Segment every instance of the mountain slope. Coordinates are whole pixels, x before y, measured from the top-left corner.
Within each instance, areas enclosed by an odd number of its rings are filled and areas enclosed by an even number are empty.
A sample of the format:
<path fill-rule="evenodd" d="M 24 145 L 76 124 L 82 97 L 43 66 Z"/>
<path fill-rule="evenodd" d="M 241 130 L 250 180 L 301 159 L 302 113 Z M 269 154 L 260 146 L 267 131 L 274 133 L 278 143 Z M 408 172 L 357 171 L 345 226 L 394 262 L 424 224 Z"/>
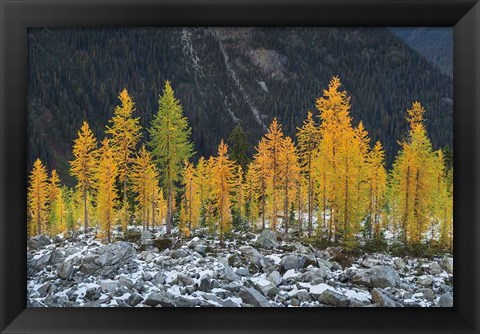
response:
<path fill-rule="evenodd" d="M 429 28 L 425 27 L 417 28 L 398 27 L 396 28 L 391 28 L 395 34 L 423 56 L 430 62 L 440 69 L 441 72 L 453 78 L 453 28 L 448 27 L 436 28 Z"/>
<path fill-rule="evenodd" d="M 435 148 L 452 144 L 452 80 L 434 67 L 386 28 L 122 28 L 117 29 L 29 29 L 28 38 L 29 59 L 28 128 L 29 151 L 28 169 L 37 157 L 47 162 L 49 168 L 58 168 L 62 178 L 71 183 L 68 174 L 68 162 L 71 158 L 71 144 L 82 121 L 88 120 L 97 136 L 102 138 L 104 129 L 118 101 L 116 97 L 122 88 L 127 88 L 136 103 L 137 115 L 141 117 L 141 125 L 147 128 L 158 107 L 157 101 L 165 80 L 170 80 L 193 129 L 192 138 L 199 155 L 212 155 L 221 138 L 226 138 L 237 123 L 247 130 L 253 147 L 262 135 L 264 129 L 276 116 L 290 136 L 304 119 L 308 110 L 315 110 L 315 102 L 333 75 L 338 75 L 352 98 L 352 114 L 355 124 L 362 119 L 372 139 L 381 140 L 386 149 L 388 163 L 392 162 L 398 148 L 397 141 L 401 139 L 406 130 L 405 111 L 417 99 L 426 107 L 427 126 Z"/>

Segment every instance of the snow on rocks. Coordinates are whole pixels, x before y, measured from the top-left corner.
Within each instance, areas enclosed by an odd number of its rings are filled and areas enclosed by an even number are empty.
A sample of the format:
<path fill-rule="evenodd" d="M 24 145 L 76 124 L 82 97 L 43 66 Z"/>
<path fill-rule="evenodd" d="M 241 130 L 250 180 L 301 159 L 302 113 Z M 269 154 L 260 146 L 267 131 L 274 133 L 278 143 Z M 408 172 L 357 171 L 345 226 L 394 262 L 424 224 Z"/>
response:
<path fill-rule="evenodd" d="M 339 247 L 319 250 L 299 242 L 277 241 L 275 233 L 271 231 L 259 235 L 243 234 L 234 239 L 227 239 L 223 246 L 203 232 L 186 241 L 175 237 L 167 237 L 161 232 L 145 232 L 133 228 L 124 236 L 117 232 L 113 243 L 104 246 L 96 237 L 94 232 L 76 233 L 56 243 L 42 236 L 29 239 L 27 262 L 27 276 L 28 307 L 248 307 L 363 307 L 367 306 L 388 307 L 451 307 L 453 303 L 453 259 L 448 257 L 430 259 L 393 257 L 387 254 L 365 254 L 356 257 L 349 254 L 343 254 Z"/>

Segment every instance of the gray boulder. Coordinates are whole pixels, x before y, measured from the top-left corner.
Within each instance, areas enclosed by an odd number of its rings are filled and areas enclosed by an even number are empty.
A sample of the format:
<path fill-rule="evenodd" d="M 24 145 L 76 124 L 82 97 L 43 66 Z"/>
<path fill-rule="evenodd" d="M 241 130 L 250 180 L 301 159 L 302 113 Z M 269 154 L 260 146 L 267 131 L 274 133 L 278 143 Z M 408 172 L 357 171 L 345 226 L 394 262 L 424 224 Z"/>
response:
<path fill-rule="evenodd" d="M 128 298 L 126 301 L 127 305 L 134 307 L 135 306 L 139 304 L 143 299 L 141 296 L 135 293 L 132 293 Z"/>
<path fill-rule="evenodd" d="M 102 291 L 103 292 L 112 292 L 117 288 L 118 284 L 118 282 L 114 280 L 101 280 L 97 282 L 99 284 Z"/>
<path fill-rule="evenodd" d="M 447 294 L 443 294 L 440 298 L 437 305 L 439 307 L 453 307 L 453 297 L 451 293 L 445 293 Z"/>
<path fill-rule="evenodd" d="M 204 243 L 204 241 L 198 237 L 194 237 L 193 239 L 188 242 L 188 246 L 190 249 L 194 249 L 195 247 L 199 245 L 203 245 Z"/>
<path fill-rule="evenodd" d="M 161 251 L 165 250 L 166 249 L 171 249 L 173 245 L 172 239 L 166 238 L 157 238 L 152 241 L 152 245 L 159 249 Z"/>
<path fill-rule="evenodd" d="M 276 286 L 279 286 L 282 282 L 283 281 L 282 277 L 279 273 L 278 271 L 273 271 L 268 277 L 267 279 L 271 282 Z"/>
<path fill-rule="evenodd" d="M 200 279 L 199 290 L 205 292 L 207 292 L 211 290 L 212 289 L 211 284 L 210 278 L 207 276 L 205 276 Z"/>
<path fill-rule="evenodd" d="M 442 272 L 442 268 L 441 267 L 438 263 L 434 262 L 432 262 L 429 266 L 429 270 L 430 274 L 435 275 L 437 275 L 441 273 Z"/>
<path fill-rule="evenodd" d="M 256 245 L 260 247 L 269 249 L 278 247 L 277 237 L 274 231 L 273 231 L 269 229 L 266 229 L 261 232 L 256 241 Z"/>
<path fill-rule="evenodd" d="M 200 304 L 201 302 L 202 301 L 198 299 L 193 297 L 179 296 L 177 298 L 176 296 L 174 300 L 176 308 L 177 307 L 194 307 Z"/>
<path fill-rule="evenodd" d="M 151 232 L 146 230 L 147 231 L 142 231 L 141 234 L 140 239 L 140 243 L 143 245 L 148 245 L 152 244 L 152 234 Z"/>
<path fill-rule="evenodd" d="M 136 230 L 130 229 L 128 231 L 127 229 L 124 233 L 123 239 L 126 241 L 134 243 L 140 240 L 142 233 L 142 232 Z"/>
<path fill-rule="evenodd" d="M 406 265 L 403 259 L 399 258 L 395 258 L 397 259 L 394 259 L 394 265 L 396 270 L 404 270 L 406 267 Z"/>
<path fill-rule="evenodd" d="M 71 279 L 72 275 L 74 271 L 74 268 L 71 262 L 69 261 L 65 262 L 64 262 L 57 265 L 56 270 L 58 276 L 64 279 Z"/>
<path fill-rule="evenodd" d="M 431 286 L 433 282 L 433 278 L 429 276 L 423 275 L 419 277 L 417 277 L 417 283 L 422 286 L 426 287 Z"/>
<path fill-rule="evenodd" d="M 281 259 L 281 263 L 282 267 L 286 270 L 303 268 L 303 267 L 305 263 L 305 259 L 302 257 L 290 254 L 285 256 Z"/>
<path fill-rule="evenodd" d="M 337 307 L 348 307 L 349 305 L 349 301 L 347 297 L 337 292 L 327 289 L 317 296 L 317 300 L 321 303 L 328 305 L 331 305 Z"/>
<path fill-rule="evenodd" d="M 440 261 L 440 266 L 448 272 L 448 273 L 453 274 L 453 258 L 445 258 Z"/>
<path fill-rule="evenodd" d="M 173 250 L 170 255 L 172 258 L 177 259 L 183 258 L 187 256 L 188 256 L 188 252 L 186 250 L 180 249 L 176 249 L 178 250 Z"/>
<path fill-rule="evenodd" d="M 260 266 L 260 261 L 263 257 L 263 255 L 259 253 L 256 249 L 251 246 L 241 246 L 239 249 L 243 256 L 250 262 L 256 265 Z"/>
<path fill-rule="evenodd" d="M 198 252 L 200 254 L 205 255 L 207 253 L 208 249 L 209 248 L 205 245 L 199 244 L 194 247 L 194 251 Z"/>
<path fill-rule="evenodd" d="M 392 267 L 388 266 L 377 266 L 366 270 L 362 270 L 357 273 L 351 278 L 351 282 L 355 284 L 362 285 L 373 288 L 379 288 L 392 287 L 396 286 L 400 284 L 400 278 L 398 274 Z"/>
<path fill-rule="evenodd" d="M 65 261 L 65 254 L 62 250 L 58 249 L 54 249 L 51 253 L 50 258 L 50 263 L 54 265 L 56 265 Z"/>
<path fill-rule="evenodd" d="M 83 259 L 80 266 L 80 271 L 87 275 L 98 275 L 104 278 L 113 278 L 120 268 L 121 268 L 125 265 L 134 265 L 133 259 L 135 255 L 135 251 L 131 244 L 127 242 L 113 242 L 115 243 L 100 247 L 93 253 L 87 254 Z"/>
<path fill-rule="evenodd" d="M 27 242 L 27 246 L 31 249 L 36 250 L 44 247 L 45 246 L 50 244 L 51 242 L 49 238 L 47 236 L 43 235 L 36 235 L 38 236 L 31 237 Z"/>
<path fill-rule="evenodd" d="M 154 293 L 150 294 L 144 302 L 145 304 L 146 305 L 154 307 L 158 305 L 162 306 L 163 307 L 174 307 L 176 306 L 174 301 L 171 295 L 167 292 L 162 292 L 160 293 Z"/>
<path fill-rule="evenodd" d="M 235 273 L 231 267 L 227 265 L 224 270 L 224 276 L 227 280 L 231 282 L 235 281 L 240 280 L 240 277 Z"/>
<path fill-rule="evenodd" d="M 369 293 L 371 293 L 372 299 L 374 303 L 381 307 L 403 307 L 403 305 L 393 299 L 393 296 L 385 291 L 375 288 Z"/>
<path fill-rule="evenodd" d="M 240 289 L 239 293 L 240 297 L 244 303 L 246 303 L 256 307 L 271 307 L 271 306 L 269 302 L 261 293 L 254 289 L 241 286 Z"/>

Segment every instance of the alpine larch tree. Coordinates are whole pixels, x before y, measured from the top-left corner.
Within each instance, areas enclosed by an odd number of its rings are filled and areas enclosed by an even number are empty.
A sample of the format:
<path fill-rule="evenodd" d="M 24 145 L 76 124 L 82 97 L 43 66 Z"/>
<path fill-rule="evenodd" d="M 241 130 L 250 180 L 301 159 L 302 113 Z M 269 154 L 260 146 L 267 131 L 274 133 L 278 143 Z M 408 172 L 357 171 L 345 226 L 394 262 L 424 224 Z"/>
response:
<path fill-rule="evenodd" d="M 48 179 L 47 169 L 43 164 L 40 159 L 37 159 L 30 174 L 29 181 L 30 185 L 28 189 L 28 205 L 31 223 L 28 229 L 30 235 L 41 234 L 46 224 L 47 199 Z"/>
<path fill-rule="evenodd" d="M 96 183 L 97 196 L 96 200 L 97 204 L 97 216 L 102 233 L 102 235 L 107 237 L 107 241 L 111 242 L 111 234 L 116 218 L 116 210 L 118 197 L 116 188 L 116 184 L 119 173 L 116 163 L 114 150 L 110 145 L 109 139 L 103 139 L 101 148 L 99 150 L 99 160 L 95 175 Z"/>
<path fill-rule="evenodd" d="M 71 168 L 69 173 L 77 179 L 77 188 L 81 192 L 83 201 L 84 221 L 84 227 L 85 231 L 89 227 L 88 220 L 88 205 L 87 201 L 89 193 L 94 185 L 94 169 L 96 165 L 97 142 L 87 122 L 84 121 L 81 128 L 78 132 L 78 137 L 74 141 L 73 150 L 74 160 L 70 162 Z"/>
<path fill-rule="evenodd" d="M 134 118 L 133 115 L 135 108 L 134 103 L 127 90 L 123 89 L 119 95 L 120 105 L 116 106 L 114 110 L 114 116 L 110 119 L 105 132 L 111 139 L 111 146 L 114 151 L 114 157 L 118 166 L 119 180 L 122 185 L 122 197 L 121 222 L 123 227 L 127 224 L 128 216 L 127 184 L 129 177 L 129 173 L 130 167 L 134 158 L 134 154 L 137 144 L 141 138 L 141 127 L 139 123 L 139 118 Z"/>
<path fill-rule="evenodd" d="M 212 169 L 212 186 L 213 203 L 215 210 L 218 223 L 218 230 L 220 238 L 220 242 L 223 243 L 223 239 L 226 232 L 230 230 L 232 222 L 231 208 L 232 206 L 232 194 L 234 183 L 234 179 L 235 165 L 233 161 L 229 159 L 228 152 L 228 147 L 222 140 L 218 147 L 218 152 L 216 157 L 214 157 Z"/>
<path fill-rule="evenodd" d="M 167 234 L 171 234 L 174 216 L 179 218 L 178 232 L 187 238 L 197 227 L 207 227 L 210 233 L 218 235 L 222 244 L 226 234 L 232 227 L 241 229 L 246 227 L 263 230 L 268 227 L 291 236 L 305 237 L 302 223 L 307 216 L 307 241 L 341 245 L 350 251 L 362 241 L 383 242 L 388 229 L 406 246 L 416 246 L 423 243 L 451 250 L 453 246 L 453 174 L 452 153 L 450 149 L 434 151 L 425 127 L 425 109 L 416 101 L 407 112 L 408 132 L 399 144 L 400 148 L 390 173 L 385 168 L 386 153 L 379 140 L 371 147 L 369 135 L 361 120 L 356 124 L 350 115 L 351 107 L 350 98 L 337 77 L 333 77 L 323 95 L 315 101 L 317 116 L 309 111 L 294 137 L 284 135 L 281 124 L 275 117 L 255 147 L 251 162 L 248 157 L 249 145 L 245 131 L 239 125 L 235 126 L 228 139 L 230 146 L 221 139 L 216 156 L 194 158 L 191 129 L 168 80 L 158 100 L 158 110 L 149 129 L 150 141 L 142 144 L 140 120 L 133 117 L 134 104 L 126 89 L 119 94 L 120 102 L 107 126 L 100 150 L 88 123 L 84 121 L 74 142 L 70 173 L 77 181 L 74 190 L 64 186 L 54 168 L 49 176 L 46 167 L 37 159 L 29 176 L 28 201 L 28 235 L 44 233 L 52 236 L 75 228 L 83 221 L 84 230 L 88 230 L 90 221 L 96 223 L 100 234 L 110 241 L 112 228 L 120 221 L 124 233 L 130 224 L 140 224 L 147 230 L 165 222 Z M 130 212 L 127 197 L 134 194 L 133 208 Z"/>
<path fill-rule="evenodd" d="M 311 112 L 309 111 L 306 118 L 303 123 L 302 127 L 297 129 L 298 149 L 298 155 L 302 173 L 307 181 L 307 222 L 308 220 L 307 231 L 309 238 L 312 232 L 312 227 L 314 203 L 314 182 L 313 178 L 314 158 L 318 146 L 319 138 L 319 130 L 315 123 Z M 297 185 L 301 190 L 301 182 Z M 300 192 L 298 195 L 301 196 Z"/>
<path fill-rule="evenodd" d="M 391 177 L 392 197 L 392 205 L 394 205 L 395 221 L 401 232 L 402 239 L 406 244 L 411 246 L 420 244 L 434 214 L 433 210 L 435 206 L 435 193 L 437 185 L 436 171 L 440 169 L 437 165 L 441 163 L 432 147 L 424 126 L 424 116 L 425 110 L 419 102 L 414 102 L 411 108 L 407 110 L 407 119 L 409 126 L 409 132 L 407 138 L 400 143 L 401 149 L 394 163 Z"/>
<path fill-rule="evenodd" d="M 154 199 L 155 185 L 158 181 L 156 175 L 155 167 L 152 161 L 151 154 L 146 149 L 144 144 L 133 160 L 132 169 L 131 167 L 130 177 L 132 185 L 132 190 L 138 195 L 134 198 L 137 201 L 141 211 L 141 219 L 143 228 L 148 229 L 149 225 L 147 213 L 151 210 L 152 202 Z"/>

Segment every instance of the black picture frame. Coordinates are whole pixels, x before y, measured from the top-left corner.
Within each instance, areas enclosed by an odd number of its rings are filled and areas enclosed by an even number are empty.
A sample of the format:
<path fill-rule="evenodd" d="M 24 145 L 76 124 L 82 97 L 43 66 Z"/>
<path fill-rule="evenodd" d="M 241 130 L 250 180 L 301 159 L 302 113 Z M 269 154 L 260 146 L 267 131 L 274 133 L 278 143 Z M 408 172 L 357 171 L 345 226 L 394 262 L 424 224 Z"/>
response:
<path fill-rule="evenodd" d="M 399 0 L 340 0 L 336 1 L 292 0 L 232 0 L 96 1 L 66 1 L 46 0 L 26 1 L 0 0 L 1 43 L 0 138 L 1 159 L 0 180 L 0 242 L 1 252 L 0 285 L 0 330 L 4 333 L 59 333 L 190 332 L 253 332 L 319 332 L 466 333 L 479 333 L 480 293 L 479 175 L 480 55 L 480 3 L 470 0 Z M 27 62 L 27 27 L 61 27 L 84 26 L 449 26 L 454 27 L 454 236 L 455 243 L 454 308 L 402 309 L 362 308 L 354 309 L 263 309 L 253 308 L 231 309 L 102 309 L 94 308 L 56 309 L 26 308 L 26 200 L 27 178 L 26 162 Z"/>

